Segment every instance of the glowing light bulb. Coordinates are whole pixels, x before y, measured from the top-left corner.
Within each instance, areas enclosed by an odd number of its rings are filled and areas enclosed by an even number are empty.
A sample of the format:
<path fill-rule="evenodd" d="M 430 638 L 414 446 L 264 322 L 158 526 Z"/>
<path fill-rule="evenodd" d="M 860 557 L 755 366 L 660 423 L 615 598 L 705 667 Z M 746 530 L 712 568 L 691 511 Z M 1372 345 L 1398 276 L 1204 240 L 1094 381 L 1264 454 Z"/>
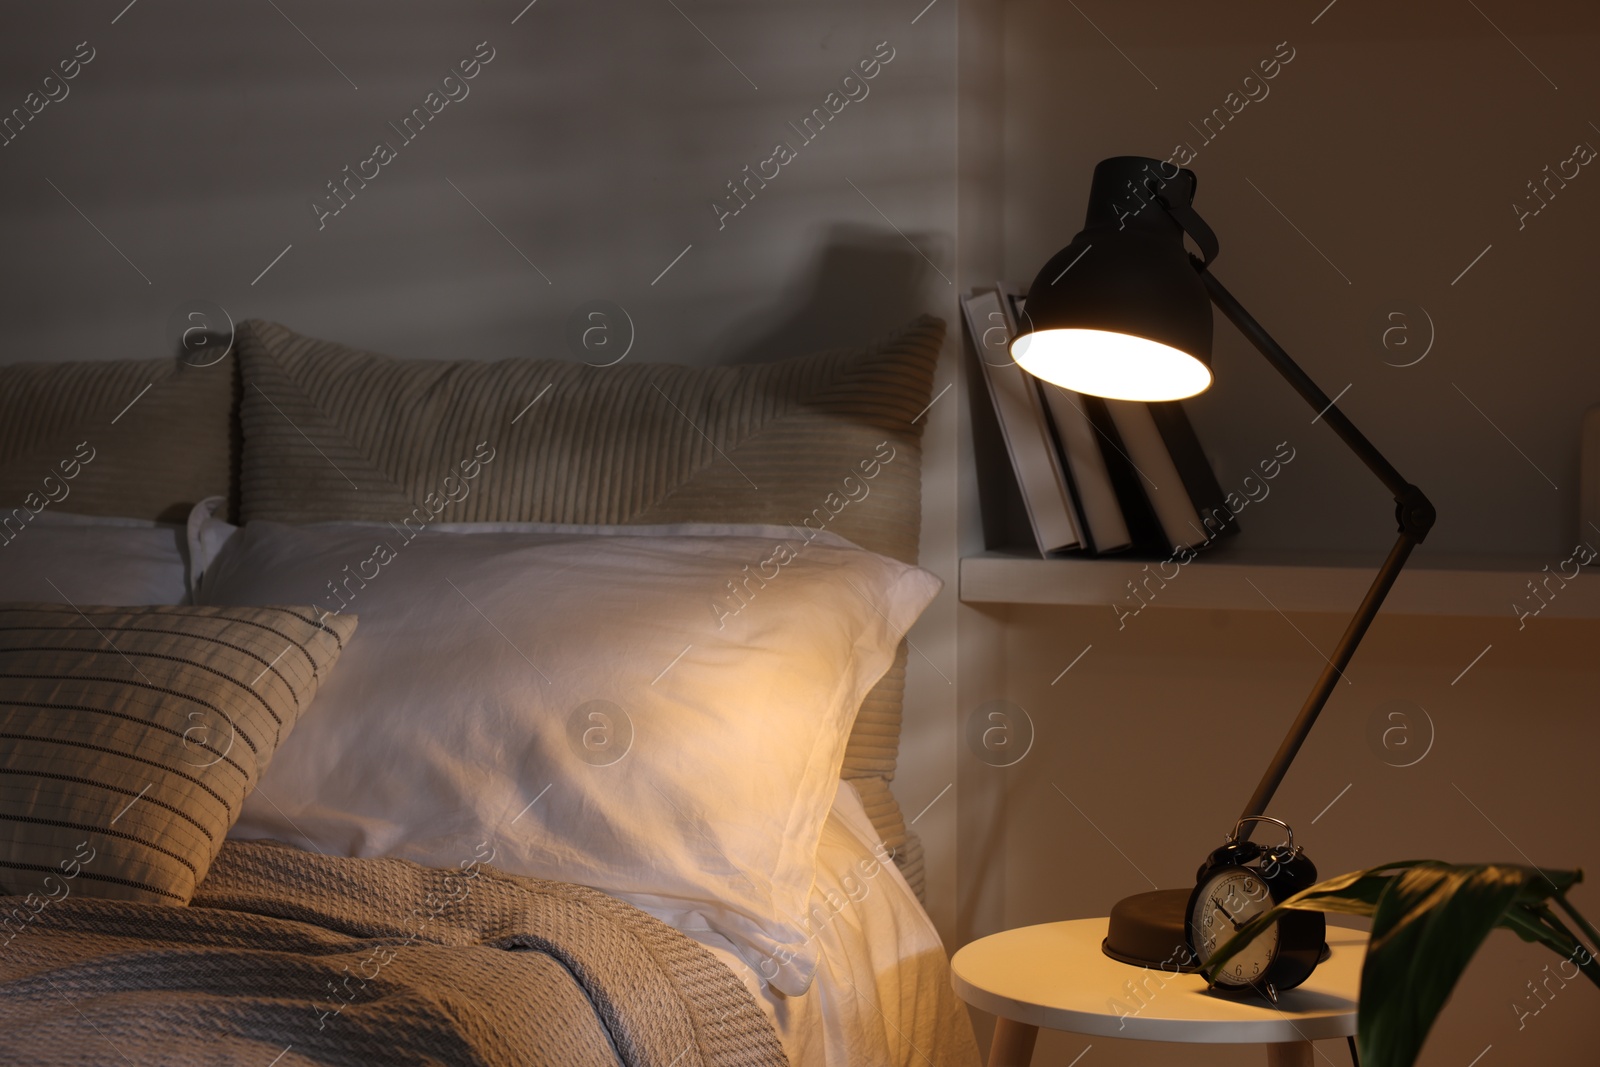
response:
<path fill-rule="evenodd" d="M 1212 382 L 1212 372 L 1203 362 L 1177 348 L 1136 336 L 1108 331 L 1085 329 L 1047 329 L 1025 334 L 1015 339 L 1010 350 L 1016 363 L 1033 376 L 1075 391 L 1111 399 L 1142 401 L 1171 401 L 1193 396 L 1208 389 Z"/>

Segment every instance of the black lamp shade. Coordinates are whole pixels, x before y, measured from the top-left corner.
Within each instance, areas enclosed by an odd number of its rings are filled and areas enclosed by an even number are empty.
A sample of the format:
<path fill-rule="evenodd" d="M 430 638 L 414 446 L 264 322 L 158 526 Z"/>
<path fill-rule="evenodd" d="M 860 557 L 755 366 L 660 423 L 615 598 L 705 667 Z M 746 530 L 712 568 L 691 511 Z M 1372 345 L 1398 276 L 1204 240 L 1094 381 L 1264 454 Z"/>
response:
<path fill-rule="evenodd" d="M 1024 318 L 1011 351 L 1017 363 L 1035 376 L 1083 393 L 1130 400 L 1173 400 L 1199 393 L 1211 385 L 1212 312 L 1209 295 L 1183 243 L 1183 229 L 1153 198 L 1158 194 L 1170 203 L 1191 204 L 1195 183 L 1193 172 L 1141 157 L 1117 157 L 1100 162 L 1095 171 L 1084 229 L 1040 271 L 1028 291 Z"/>

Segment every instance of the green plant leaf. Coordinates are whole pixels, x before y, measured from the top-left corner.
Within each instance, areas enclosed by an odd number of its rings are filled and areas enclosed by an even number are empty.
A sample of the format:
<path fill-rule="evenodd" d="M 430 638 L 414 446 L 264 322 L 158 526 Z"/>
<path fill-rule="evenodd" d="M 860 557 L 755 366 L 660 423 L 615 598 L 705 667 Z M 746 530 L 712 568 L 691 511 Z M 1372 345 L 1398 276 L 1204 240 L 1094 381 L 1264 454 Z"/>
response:
<path fill-rule="evenodd" d="M 1525 940 L 1543 944 L 1574 965 L 1599 988 L 1600 986 L 1600 963 L 1590 950 L 1547 904 L 1528 905 L 1519 902 L 1510 907 L 1500 925 L 1513 929 Z M 1593 930 L 1592 925 L 1566 901 L 1563 892 L 1555 894 L 1556 903 L 1565 911 L 1587 932 Z"/>
<path fill-rule="evenodd" d="M 1532 869 L 1497 865 L 1452 866 L 1426 863 L 1398 873 L 1379 899 L 1361 981 L 1358 1039 L 1361 1061 L 1365 1067 L 1411 1067 L 1436 1018 L 1473 955 L 1517 899 L 1528 880 L 1540 876 Z"/>
<path fill-rule="evenodd" d="M 1564 938 L 1544 923 L 1537 912 L 1519 903 L 1514 903 L 1503 916 L 1500 925 L 1513 931 L 1523 940 L 1531 943 L 1544 944 L 1560 954 L 1570 953 L 1573 948 L 1569 938 Z"/>
<path fill-rule="evenodd" d="M 1564 911 L 1577 923 L 1580 929 L 1588 938 L 1590 944 L 1600 948 L 1600 931 L 1567 900 L 1565 890 L 1555 895 L 1557 905 Z M 1582 880 L 1581 869 L 1575 872 L 1577 882 Z"/>
<path fill-rule="evenodd" d="M 1523 904 L 1541 904 L 1551 897 L 1563 894 L 1574 884 L 1582 880 L 1582 870 L 1547 870 L 1516 868 L 1527 871 L 1534 876 L 1529 878 L 1518 892 L 1517 901 Z"/>
<path fill-rule="evenodd" d="M 1380 896 L 1398 872 L 1436 861 L 1408 860 L 1336 876 L 1314 885 L 1287 899 L 1248 922 L 1214 953 L 1207 963 L 1206 970 L 1213 974 L 1218 973 L 1226 962 L 1245 949 L 1255 937 L 1288 910 L 1330 911 L 1363 916 L 1373 916 Z"/>
<path fill-rule="evenodd" d="M 1565 891 L 1583 878 L 1580 870 L 1538 870 L 1521 866 L 1490 864 L 1453 866 L 1435 861 L 1411 860 L 1341 875 L 1306 889 L 1245 924 L 1206 963 L 1212 975 L 1286 910 L 1319 910 L 1373 916 L 1373 928 L 1362 975 L 1358 1024 L 1361 1061 L 1365 1067 L 1410 1067 L 1466 965 L 1494 926 L 1503 926 L 1579 964 L 1590 979 L 1600 986 L 1600 964 L 1548 907 L 1551 898 L 1589 933 L 1594 929 L 1565 899 Z"/>

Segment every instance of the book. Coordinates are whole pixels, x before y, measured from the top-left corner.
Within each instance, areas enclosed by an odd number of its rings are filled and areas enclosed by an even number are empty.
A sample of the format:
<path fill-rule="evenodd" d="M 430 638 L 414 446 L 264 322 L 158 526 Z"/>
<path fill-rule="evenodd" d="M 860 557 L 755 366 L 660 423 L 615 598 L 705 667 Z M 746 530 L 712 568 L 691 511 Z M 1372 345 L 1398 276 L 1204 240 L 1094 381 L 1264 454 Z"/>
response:
<path fill-rule="evenodd" d="M 1181 402 L 1172 401 L 1148 404 L 1158 429 L 1173 459 L 1186 490 L 1200 518 L 1206 540 L 1238 533 L 1238 524 L 1225 502 L 1225 495 L 1217 480 Z"/>
<path fill-rule="evenodd" d="M 1080 394 L 1081 402 L 1095 432 L 1113 489 L 1121 508 L 1133 550 L 1139 553 L 1165 556 L 1171 553 L 1173 546 L 1166 542 L 1165 533 L 1149 500 L 1144 476 L 1132 461 L 1108 407 L 1109 401 L 1098 396 Z"/>
<path fill-rule="evenodd" d="M 1062 464 L 1050 434 L 1042 398 L 1032 380 L 1012 359 L 1009 348 L 1014 331 L 1000 293 L 995 290 L 976 292 L 963 300 L 964 312 L 1040 553 L 1044 556 L 1082 546 L 1083 542 Z"/>
<path fill-rule="evenodd" d="M 1130 543 L 1115 492 L 1105 471 L 1095 431 L 1073 393 L 1028 374 L 1029 382 L 1042 398 L 1047 424 L 1047 434 L 1055 447 L 1080 534 L 1082 550 L 1094 556 L 1128 548 Z M 1019 335 L 1026 318 L 1026 297 L 1013 286 L 1001 282 L 997 288 L 1008 316 L 1008 325 L 1013 339 Z M 1058 415 L 1054 407 L 1059 404 L 1062 409 Z"/>
<path fill-rule="evenodd" d="M 1043 418 L 1046 438 L 1054 450 L 1057 468 L 1061 475 L 1080 541 L 1078 548 L 1090 554 L 1098 554 L 1099 548 L 1094 542 L 1081 497 L 1078 493 L 1076 482 L 1059 434 L 1056 430 L 1048 399 L 1044 392 L 1045 382 L 1024 370 L 1023 377 L 1038 395 Z M 1012 285 L 1002 282 L 995 287 L 1007 320 L 1008 335 L 1013 342 L 1021 333 L 1026 318 L 1025 311 L 1025 295 Z"/>
<path fill-rule="evenodd" d="M 1174 458 L 1158 427 L 1149 403 L 1108 399 L 1105 404 L 1120 437 L 1126 456 L 1140 476 L 1141 486 L 1161 528 L 1163 550 L 1193 547 L 1209 539 L 1198 511 L 1190 496 Z"/>
<path fill-rule="evenodd" d="M 1129 548 L 1132 540 L 1103 452 L 1101 438 L 1085 406 L 1085 398 L 1072 390 L 1040 380 L 1037 385 L 1045 399 L 1046 407 L 1082 516 L 1082 524 L 1097 555 Z"/>

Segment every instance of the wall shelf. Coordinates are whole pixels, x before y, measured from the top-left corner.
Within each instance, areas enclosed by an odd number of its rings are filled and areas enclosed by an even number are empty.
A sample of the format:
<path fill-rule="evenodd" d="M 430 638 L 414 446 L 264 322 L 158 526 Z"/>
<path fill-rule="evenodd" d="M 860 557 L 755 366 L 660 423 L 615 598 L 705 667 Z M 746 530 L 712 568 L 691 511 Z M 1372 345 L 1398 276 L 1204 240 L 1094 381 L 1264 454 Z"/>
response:
<path fill-rule="evenodd" d="M 1152 579 L 1149 588 L 1156 591 L 1150 605 L 1196 609 L 1350 613 L 1355 609 L 1381 563 L 1382 554 L 1295 554 L 1240 550 L 1219 545 L 1185 566 L 1162 587 Z M 1423 546 L 1413 556 L 1384 603 L 1384 614 L 1438 615 L 1517 618 L 1514 603 L 1530 611 L 1538 605 L 1526 583 L 1543 578 L 1547 564 L 1554 575 L 1563 559 L 1507 557 L 1476 557 L 1430 553 Z M 1133 605 L 1126 582 L 1161 573 L 1149 560 L 1060 558 L 1046 559 L 1004 551 L 965 557 L 960 564 L 960 599 L 968 604 Z M 1600 578 L 1589 568 L 1562 587 L 1556 577 L 1549 580 L 1548 601 L 1537 618 L 1600 619 Z M 1176 564 L 1167 564 L 1163 572 L 1170 575 Z"/>

